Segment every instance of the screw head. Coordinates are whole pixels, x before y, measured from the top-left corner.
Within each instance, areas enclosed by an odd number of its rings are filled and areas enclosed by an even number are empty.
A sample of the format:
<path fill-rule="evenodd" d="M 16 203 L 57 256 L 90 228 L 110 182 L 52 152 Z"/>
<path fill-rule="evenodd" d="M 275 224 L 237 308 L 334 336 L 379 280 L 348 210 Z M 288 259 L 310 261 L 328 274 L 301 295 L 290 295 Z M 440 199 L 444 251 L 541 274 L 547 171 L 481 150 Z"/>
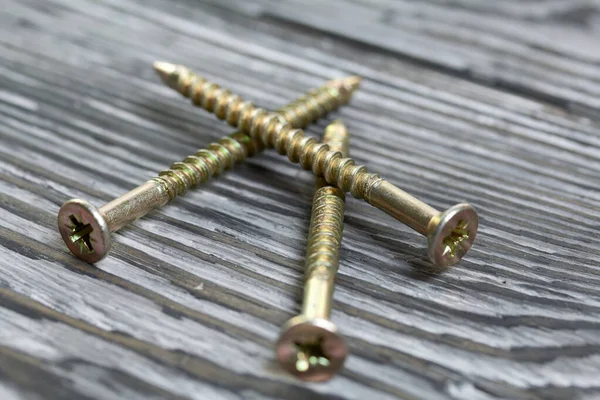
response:
<path fill-rule="evenodd" d="M 92 263 L 98 262 L 108 254 L 111 244 L 110 230 L 106 221 L 98 209 L 85 200 L 77 199 L 72 199 L 63 204 L 58 214 L 58 229 L 65 243 L 71 252 L 79 258 L 87 262 Z"/>
<path fill-rule="evenodd" d="M 441 267 L 447 267 L 456 264 L 468 251 L 476 237 L 478 225 L 478 217 L 474 208 L 470 204 L 463 203 L 451 207 L 434 218 L 435 224 L 433 232 L 428 235 L 428 240 L 429 258 L 434 265 Z"/>
<path fill-rule="evenodd" d="M 347 347 L 344 340 L 337 332 L 336 326 L 331 321 L 319 318 L 315 319 L 308 319 L 301 315 L 289 320 L 283 327 L 276 345 L 276 357 L 283 368 L 300 379 L 307 381 L 325 381 L 331 379 L 342 367 L 347 354 Z"/>

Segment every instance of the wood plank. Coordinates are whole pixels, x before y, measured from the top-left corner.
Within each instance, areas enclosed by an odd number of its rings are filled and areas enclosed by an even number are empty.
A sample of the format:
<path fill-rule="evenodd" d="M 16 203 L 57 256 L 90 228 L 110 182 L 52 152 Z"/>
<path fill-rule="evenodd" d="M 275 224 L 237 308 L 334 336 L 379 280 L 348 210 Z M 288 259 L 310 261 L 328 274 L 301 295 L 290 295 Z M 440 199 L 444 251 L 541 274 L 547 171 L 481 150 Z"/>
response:
<path fill-rule="evenodd" d="M 495 4 L 465 0 L 448 2 L 400 0 L 396 1 L 344 0 L 323 3 L 318 1 L 285 1 L 256 0 L 243 8 L 250 14 L 298 24 L 381 49 L 458 76 L 532 97 L 536 97 L 587 115 L 598 117 L 599 76 L 597 67 L 600 57 L 598 20 L 599 6 L 598 1 L 546 2 L 522 2 L 512 1 Z M 225 1 L 226 6 L 238 9 L 235 1 Z"/>
<path fill-rule="evenodd" d="M 10 366 L 0 372 L 0 393 L 15 397 L 40 396 L 54 380 L 58 396 L 226 398 L 461 398 L 592 398 L 600 392 L 597 377 L 600 367 L 599 221 L 600 123 L 587 113 L 562 107 L 574 100 L 564 95 L 559 108 L 529 87 L 527 97 L 466 80 L 437 67 L 427 68 L 381 49 L 270 18 L 259 3 L 247 3 L 233 10 L 184 0 L 139 2 L 134 0 L 94 2 L 10 0 L 0 14 L 0 248 L 0 358 Z M 356 72 L 366 79 L 350 106 L 308 130 L 318 136 L 329 119 L 342 116 L 352 131 L 352 156 L 439 209 L 463 200 L 475 204 L 483 221 L 476 245 L 463 263 L 441 274 L 428 269 L 424 239 L 363 202 L 349 199 L 333 319 L 349 342 L 351 355 L 341 376 L 323 385 L 305 385 L 283 374 L 274 363 L 272 347 L 280 326 L 298 311 L 313 177 L 269 151 L 115 234 L 112 256 L 92 267 L 70 256 L 55 230 L 57 208 L 70 197 L 83 197 L 98 205 L 135 187 L 175 161 L 232 130 L 163 87 L 150 68 L 155 58 L 184 63 L 271 109 L 328 79 Z M 545 19 L 560 12 L 560 5 L 552 1 L 494 6 L 461 0 L 460 13 Z M 448 4 L 433 2 L 424 8 L 426 25 Z M 30 386 L 25 378 L 30 374 L 42 375 L 39 386 Z M 406 2 L 371 5 L 373 7 L 415 7 Z"/>

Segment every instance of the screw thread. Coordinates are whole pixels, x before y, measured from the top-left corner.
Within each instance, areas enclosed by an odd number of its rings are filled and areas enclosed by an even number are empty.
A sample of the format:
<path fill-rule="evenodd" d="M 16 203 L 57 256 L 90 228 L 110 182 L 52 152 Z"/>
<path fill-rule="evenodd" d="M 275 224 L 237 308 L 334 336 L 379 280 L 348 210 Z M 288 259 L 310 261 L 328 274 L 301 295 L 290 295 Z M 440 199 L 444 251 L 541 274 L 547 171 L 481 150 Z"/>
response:
<path fill-rule="evenodd" d="M 242 132 L 238 131 L 217 141 L 187 157 L 181 162 L 176 162 L 168 169 L 161 172 L 152 181 L 160 184 L 168 195 L 170 200 L 201 184 L 231 168 L 236 164 L 264 149 L 264 145 L 260 139 L 253 139 Z M 193 99 L 194 103 L 218 112 L 222 116 L 229 116 L 230 121 L 237 121 L 242 114 L 246 115 L 249 110 L 259 110 L 250 103 L 241 101 L 240 96 L 233 96 L 228 92 L 221 90 L 219 95 L 217 86 L 195 75 L 185 68 L 179 67 L 180 72 L 176 87 L 182 94 Z M 293 126 L 302 127 L 336 109 L 347 102 L 352 94 L 352 90 L 345 90 L 343 97 L 339 91 L 329 84 L 320 88 L 312 90 L 276 112 L 273 116 Z M 197 96 L 205 92 L 211 94 L 204 97 Z"/>
<path fill-rule="evenodd" d="M 318 89 L 313 89 L 304 96 L 276 111 L 286 122 L 295 127 L 299 128 L 303 128 L 313 121 L 333 111 L 338 108 L 349 100 L 349 96 L 343 98 L 334 90 L 328 86 L 324 86 Z"/>
<path fill-rule="evenodd" d="M 333 281 L 338 268 L 343 228 L 344 200 L 343 193 L 337 188 L 329 186 L 325 186 L 316 191 L 313 200 L 313 208 L 309 232 L 306 257 L 305 272 L 306 279 L 321 278 L 328 281 Z"/>
<path fill-rule="evenodd" d="M 323 176 L 328 183 L 337 187 L 345 192 L 349 192 L 356 198 L 363 199 L 367 197 L 372 187 L 378 182 L 382 180 L 378 174 L 369 173 L 365 166 L 357 165 L 352 158 L 344 158 L 340 152 L 330 150 L 327 144 L 318 143 L 315 138 L 307 137 L 302 130 L 294 129 L 288 125 L 277 122 L 269 124 L 263 131 L 263 141 L 267 142 L 269 147 L 273 147 L 281 154 L 286 154 L 290 161 L 300 164 L 304 169 L 311 170 L 318 176 Z"/>
<path fill-rule="evenodd" d="M 304 169 L 311 170 L 318 176 L 323 176 L 329 184 L 336 186 L 345 192 L 350 192 L 355 198 L 368 198 L 370 190 L 383 179 L 377 174 L 369 173 L 365 166 L 357 165 L 352 158 L 344 158 L 340 152 L 330 150 L 327 144 L 319 143 L 315 138 L 307 137 L 301 129 L 296 129 L 279 115 L 258 107 L 219 85 L 195 74 L 185 67 L 173 66 L 163 78 L 170 86 L 192 101 L 196 105 L 216 115 L 219 119 L 227 121 L 231 125 L 237 127 L 252 138 L 260 140 L 265 147 L 274 148 L 282 155 L 287 155 L 290 161 L 300 164 Z M 352 85 L 346 85 L 343 80 L 330 82 L 328 90 L 321 93 L 324 99 L 327 92 L 331 97 L 331 102 L 324 101 L 324 105 L 343 104 L 349 100 L 353 90 Z M 303 119 L 297 116 L 293 119 L 298 121 Z"/>
<path fill-rule="evenodd" d="M 307 281 L 315 279 L 328 282 L 331 288 L 339 266 L 340 248 L 342 239 L 345 195 L 341 189 L 328 185 L 322 178 L 318 178 L 313 201 L 305 264 L 305 277 Z M 349 144 L 349 134 L 342 121 L 338 120 L 328 125 L 323 135 L 323 142 L 328 144 L 333 149 L 340 152 L 344 156 L 348 156 Z M 330 307 L 330 299 L 318 299 L 327 303 L 327 307 Z"/>

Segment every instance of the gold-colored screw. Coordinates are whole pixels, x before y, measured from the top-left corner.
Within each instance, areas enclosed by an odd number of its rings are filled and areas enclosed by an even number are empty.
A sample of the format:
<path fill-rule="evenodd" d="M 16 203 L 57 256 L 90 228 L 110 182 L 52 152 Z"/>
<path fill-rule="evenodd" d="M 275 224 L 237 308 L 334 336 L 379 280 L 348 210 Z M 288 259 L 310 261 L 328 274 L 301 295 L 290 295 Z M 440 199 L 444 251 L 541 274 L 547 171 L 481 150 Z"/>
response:
<path fill-rule="evenodd" d="M 290 160 L 319 176 L 323 176 L 327 182 L 384 211 L 428 238 L 428 255 L 434 265 L 444 267 L 457 263 L 466 253 L 474 241 L 478 225 L 478 218 L 475 210 L 470 204 L 456 204 L 442 213 L 381 178 L 378 174 L 368 173 L 366 167 L 355 165 L 355 161 L 350 158 L 344 158 L 340 152 L 330 151 L 328 145 L 320 143 L 315 139 L 307 136 L 301 129 L 295 129 L 276 115 L 258 107 L 214 83 L 194 74 L 184 67 L 162 62 L 158 71 L 165 83 L 185 96 L 191 98 L 193 103 L 213 113 L 219 118 L 238 128 L 253 138 L 259 140 L 268 148 L 275 148 L 280 154 L 287 155 Z"/>
<path fill-rule="evenodd" d="M 324 381 L 330 379 L 343 365 L 347 352 L 347 348 L 343 339 L 337 332 L 336 326 L 330 319 L 333 297 L 334 281 L 338 268 L 343 228 L 344 208 L 344 192 L 338 188 L 328 185 L 323 178 L 318 178 L 313 200 L 311 220 L 306 254 L 304 295 L 301 314 L 289 320 L 283 327 L 276 346 L 276 355 L 283 368 L 301 379 L 309 381 Z M 323 136 L 323 143 L 327 143 L 332 150 L 347 156 L 349 137 L 347 129 L 341 121 L 336 121 L 327 127 Z"/>
<path fill-rule="evenodd" d="M 145 215 L 149 212 L 165 205 L 176 197 L 230 168 L 265 148 L 260 140 L 254 140 L 242 132 L 237 132 L 223 138 L 179 162 L 174 163 L 170 169 L 160 172 L 158 176 L 116 199 L 98 209 L 85 200 L 73 199 L 66 202 L 61 208 L 58 214 L 58 228 L 62 237 L 70 251 L 82 260 L 92 263 L 99 261 L 107 255 L 111 246 L 111 233 Z M 347 103 L 360 83 L 360 78 L 354 76 L 327 82 L 323 87 L 311 91 L 278 111 L 278 118 L 299 127 L 304 126 Z M 160 71 L 165 67 L 158 63 L 155 68 Z"/>

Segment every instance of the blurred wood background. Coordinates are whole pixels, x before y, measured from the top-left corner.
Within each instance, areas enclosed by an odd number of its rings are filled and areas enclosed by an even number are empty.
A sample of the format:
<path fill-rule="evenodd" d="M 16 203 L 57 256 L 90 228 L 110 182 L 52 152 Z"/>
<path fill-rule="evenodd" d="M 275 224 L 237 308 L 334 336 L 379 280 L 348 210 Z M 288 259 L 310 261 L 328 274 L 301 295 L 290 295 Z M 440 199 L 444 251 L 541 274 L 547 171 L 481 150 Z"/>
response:
<path fill-rule="evenodd" d="M 2 0 L 0 10 L 0 399 L 130 399 L 145 398 L 243 399 L 596 399 L 600 391 L 600 2 L 577 0 L 484 1 L 470 0 L 222 1 L 164 0 Z M 474 248 L 458 266 L 438 275 L 428 268 L 425 239 L 364 202 L 349 198 L 333 319 L 347 339 L 351 354 L 340 376 L 325 384 L 304 384 L 282 373 L 274 362 L 273 343 L 283 322 L 298 312 L 303 280 L 303 260 L 314 178 L 271 150 L 115 234 L 112 255 L 93 267 L 71 256 L 57 233 L 55 218 L 61 203 L 76 196 L 100 205 L 138 185 L 165 167 L 233 130 L 161 85 L 150 66 L 155 59 L 182 63 L 266 107 L 276 108 L 326 80 L 350 74 L 363 75 L 364 84 L 349 106 L 308 129 L 317 137 L 332 118 L 343 118 L 352 132 L 351 156 L 438 209 L 467 200 L 479 210 L 481 228 Z"/>

